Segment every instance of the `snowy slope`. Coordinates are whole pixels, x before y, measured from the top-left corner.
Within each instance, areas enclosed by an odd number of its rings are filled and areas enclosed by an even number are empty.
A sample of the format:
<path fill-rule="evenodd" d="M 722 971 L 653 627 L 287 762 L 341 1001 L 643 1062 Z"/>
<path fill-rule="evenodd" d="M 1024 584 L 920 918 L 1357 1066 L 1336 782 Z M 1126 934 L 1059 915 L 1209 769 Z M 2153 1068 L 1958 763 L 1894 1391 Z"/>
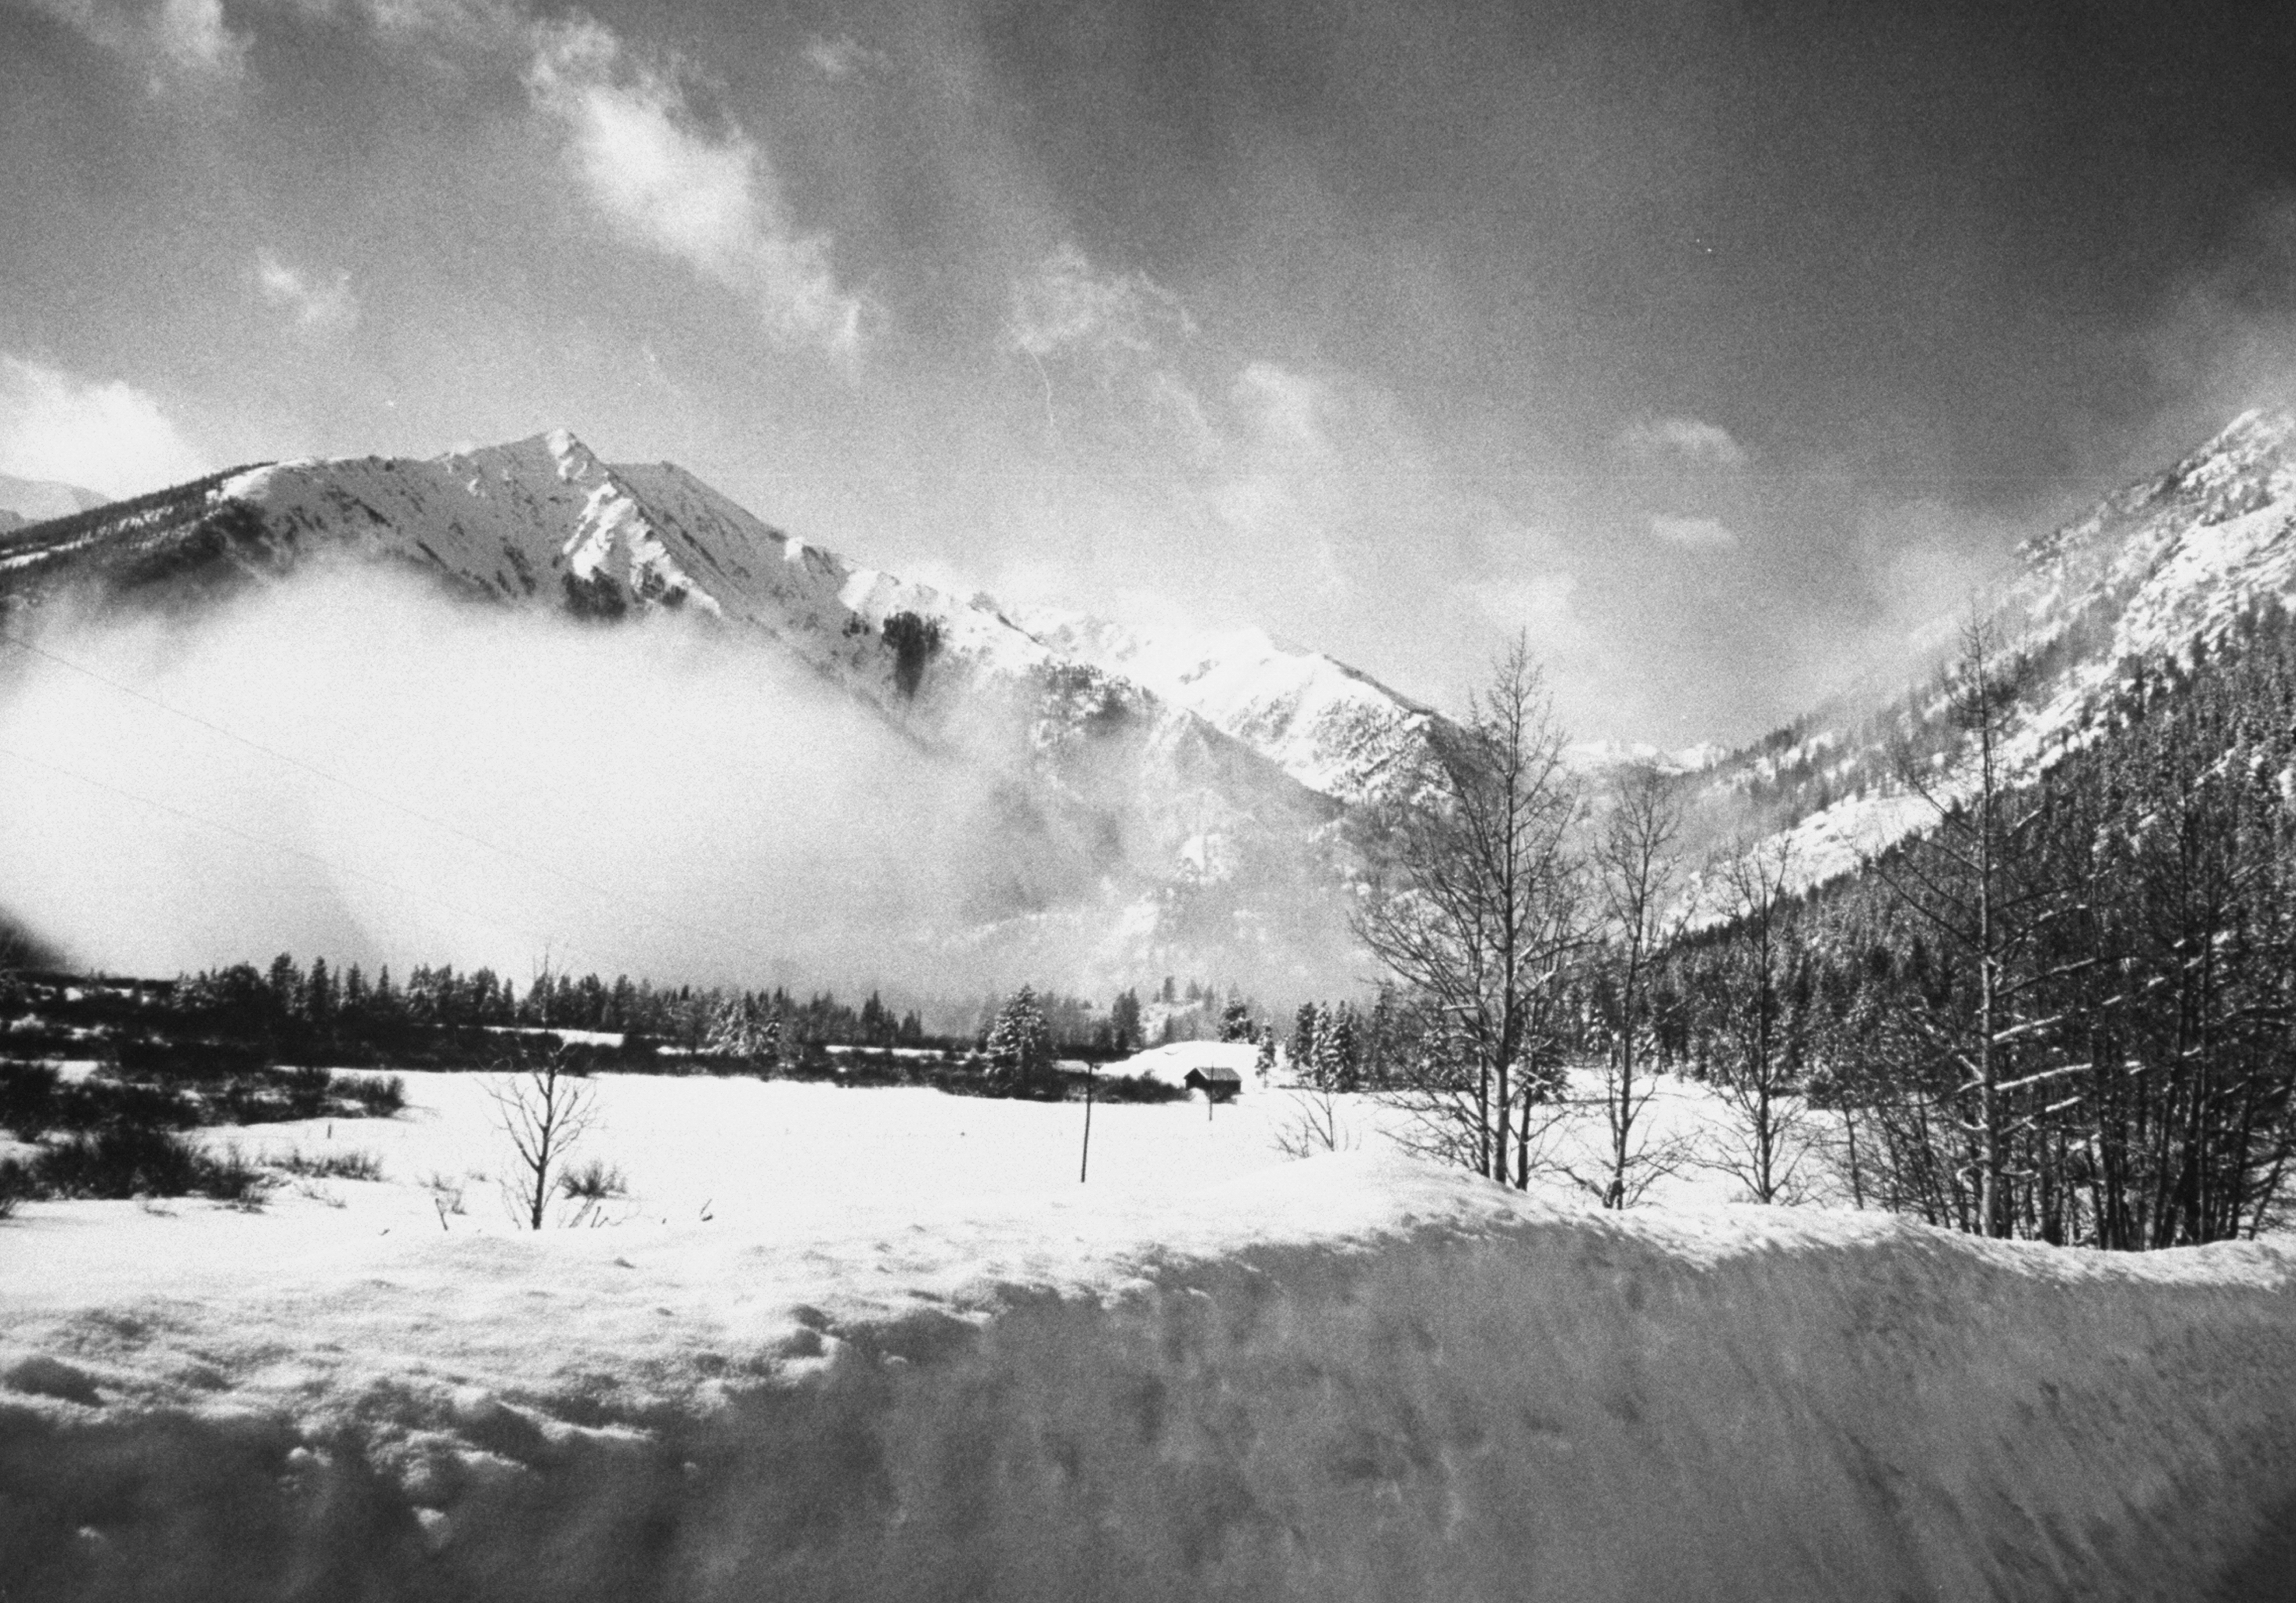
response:
<path fill-rule="evenodd" d="M 1306 787 L 1351 806 L 1393 789 L 1416 789 L 1455 731 L 1441 715 L 1327 655 L 1278 643 L 1257 628 L 1210 634 L 1175 628 L 1151 629 L 1125 626 L 1078 612 L 1045 609 L 1023 612 L 1018 620 L 1062 654 L 1136 681 L 1269 758 Z"/>
<path fill-rule="evenodd" d="M 564 430 L 525 441 L 429 461 L 374 458 L 274 463 L 222 480 L 152 533 L 152 519 L 113 531 L 79 520 L 45 539 L 37 528 L 0 547 L 0 587 L 23 593 L 95 576 L 120 586 L 184 587 L 191 564 L 212 585 L 216 572 L 270 577 L 324 552 L 419 567 L 463 591 L 505 603 L 599 611 L 689 609 L 768 637 L 915 732 L 929 736 L 958 710 L 977 724 L 981 699 L 1025 723 L 1041 765 L 1059 770 L 1086 729 L 1098 738 L 1122 725 L 1193 793 L 1209 788 L 1231 806 L 1313 825 L 1424 768 L 1449 727 L 1439 716 L 1325 655 L 1279 646 L 1255 630 L 1213 637 L 1140 634 L 1077 615 L 1042 615 L 1018 624 L 993 608 L 857 564 L 775 528 L 672 464 L 609 466 Z M 936 634 L 906 663 L 884 626 L 900 613 L 928 622 Z"/>
<path fill-rule="evenodd" d="M 1075 610 L 1039 607 L 1018 610 L 1014 619 L 1055 650 L 1137 682 L 1277 763 L 1302 785 L 1352 806 L 1390 794 L 1418 792 L 1462 736 L 1456 724 L 1441 714 L 1326 654 L 1283 643 L 1257 629 L 1211 632 L 1120 624 Z M 1671 752 L 1650 744 L 1600 740 L 1572 743 L 1563 754 L 1570 769 L 1593 779 L 1628 766 L 1679 774 L 1702 772 L 1725 758 L 1727 748 L 1709 742 Z"/>
<path fill-rule="evenodd" d="M 0 472 L 0 529 L 63 517 L 104 505 L 108 498 L 88 490 L 59 482 L 28 479 Z"/>
<path fill-rule="evenodd" d="M 696 609 L 773 636 L 852 689 L 887 707 L 898 700 L 893 657 L 870 630 L 895 610 L 914 610 L 941 624 L 944 640 L 934 667 L 943 679 L 986 671 L 1017 676 L 1047 665 L 1051 655 L 1011 625 L 921 586 L 903 586 L 769 527 L 674 466 L 611 468 L 564 431 L 425 462 L 380 459 L 274 464 L 224 483 L 217 496 L 255 511 L 262 525 L 261 548 L 271 552 L 317 544 L 369 557 L 425 563 L 455 584 L 508 602 Z"/>
<path fill-rule="evenodd" d="M 1257 800 L 1321 818 L 1331 815 L 1243 746 L 1133 682 L 1062 656 L 991 609 L 857 564 L 774 528 L 674 465 L 611 467 L 562 429 L 513 444 L 426 461 L 374 458 L 276 462 L 223 478 L 169 518 L 113 528 L 84 520 L 22 533 L 0 550 L 0 588 L 32 593 L 94 577 L 126 590 L 283 576 L 308 559 L 348 557 L 426 569 L 458 590 L 501 602 L 603 615 L 687 609 L 769 639 L 917 732 L 939 733 L 939 718 L 986 693 L 1028 720 L 1035 746 L 1057 752 L 1086 724 L 1103 733 L 1120 724 L 1199 774 L 1258 788 Z M 900 652 L 883 632 L 888 618 L 903 612 L 933 626 L 905 682 Z"/>
<path fill-rule="evenodd" d="M 2005 642 L 2021 651 L 2038 651 L 2079 630 L 2095 634 L 2108 619 L 2111 632 L 2086 648 L 2034 716 L 2029 736 L 2037 755 L 2077 733 L 2087 712 L 2116 683 L 2125 659 L 2189 654 L 2195 642 L 2212 642 L 2243 613 L 2265 599 L 2296 599 L 2296 416 L 2251 412 L 2170 470 L 2115 496 L 2077 522 L 2027 544 L 1997 615 Z"/>
<path fill-rule="evenodd" d="M 1957 1237 L 1877 1215 L 1766 1210 L 1569 1214 L 1454 1173 L 1347 1156 L 1316 1159 L 1154 1204 L 1092 1192 L 879 1211 L 788 1229 L 696 1220 L 521 1236 L 401 1233 L 331 1255 L 263 1253 L 265 1219 L 233 1216 L 234 1247 L 152 1258 L 126 1283 L 9 1282 L 0 1296 L 0 1534 L 13 1591 L 42 1599 L 403 1596 L 522 1600 L 780 1599 L 1902 1599 L 2267 1597 L 2296 1475 L 2296 1256 L 2267 1243 L 2119 1257 Z"/>
<path fill-rule="evenodd" d="M 2091 738 L 2129 659 L 2190 658 L 2194 642 L 2214 642 L 2243 612 L 2267 600 L 2296 604 L 2296 416 L 2251 411 L 2176 465 L 2107 499 L 2079 520 L 2022 544 L 2009 572 L 1980 602 L 1998 654 L 2039 666 L 2023 691 L 2004 758 L 2012 779 L 2030 777 Z M 1810 885 L 1855 871 L 1861 858 L 1934 819 L 1931 807 L 1887 777 L 1886 739 L 1937 706 L 1927 690 L 1891 697 L 1871 691 L 1839 699 L 1824 716 L 1803 721 L 1792 740 L 1746 748 L 1715 764 L 1705 789 L 1716 796 L 1748 790 L 1796 766 L 1813 766 L 1828 782 L 1825 804 L 1784 821 L 1796 884 Z M 1939 618 L 1923 635 L 1931 661 L 1942 661 L 1955 648 L 1960 618 Z M 1938 789 L 1948 797 L 1966 786 L 1948 773 Z"/>

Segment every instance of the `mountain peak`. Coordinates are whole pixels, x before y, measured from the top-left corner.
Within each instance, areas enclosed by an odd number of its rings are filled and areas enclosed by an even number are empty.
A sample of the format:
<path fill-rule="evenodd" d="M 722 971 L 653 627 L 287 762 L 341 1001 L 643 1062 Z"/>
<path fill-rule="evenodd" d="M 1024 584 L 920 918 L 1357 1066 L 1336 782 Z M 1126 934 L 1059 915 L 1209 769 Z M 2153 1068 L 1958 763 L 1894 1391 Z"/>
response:
<path fill-rule="evenodd" d="M 562 427 L 552 430 L 543 437 L 546 447 L 555 461 L 560 478 L 571 482 L 586 478 L 601 465 L 597 458 L 570 430 Z"/>
<path fill-rule="evenodd" d="M 431 461 L 450 470 L 469 464 L 500 476 L 551 479 L 575 484 L 592 482 L 604 470 L 604 463 L 570 429 L 560 427 L 507 443 L 465 451 L 446 453 Z"/>
<path fill-rule="evenodd" d="M 2273 449 L 2286 445 L 2296 433 L 2296 414 L 2282 409 L 2255 407 L 2240 413 L 2219 433 L 2193 454 L 2192 461 Z"/>
<path fill-rule="evenodd" d="M 2242 413 L 2221 431 L 2177 464 L 2159 483 L 2162 490 L 2191 495 L 2210 496 L 2245 487 L 2250 500 L 2270 495 L 2268 481 L 2276 470 L 2289 466 L 2292 446 L 2296 446 L 2296 417 L 2285 412 L 2252 409 Z"/>

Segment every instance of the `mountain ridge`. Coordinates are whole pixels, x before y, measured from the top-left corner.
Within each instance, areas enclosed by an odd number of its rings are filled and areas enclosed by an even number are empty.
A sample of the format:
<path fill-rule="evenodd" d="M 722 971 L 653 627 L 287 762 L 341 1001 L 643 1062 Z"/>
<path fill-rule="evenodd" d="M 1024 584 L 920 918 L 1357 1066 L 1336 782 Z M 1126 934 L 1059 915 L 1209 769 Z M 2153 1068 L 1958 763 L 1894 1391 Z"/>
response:
<path fill-rule="evenodd" d="M 672 462 L 608 464 L 567 429 L 426 460 L 375 457 L 272 462 L 0 535 L 0 601 L 22 605 L 85 579 L 175 601 L 283 577 L 316 556 L 339 555 L 422 570 L 458 593 L 504 605 L 599 617 L 684 611 L 773 644 L 914 740 L 951 750 L 985 717 L 1019 732 L 999 761 L 1068 806 L 1155 822 L 1133 832 L 1178 879 L 1200 889 L 1278 837 L 1299 837 L 1330 871 L 1343 821 L 1383 797 L 1419 794 L 1466 736 L 1457 723 L 1358 668 L 1259 630 L 1143 626 L 1050 605 L 1006 610 L 988 597 L 961 598 L 790 536 Z M 2262 601 L 2296 596 L 2296 417 L 2251 410 L 2167 468 L 2102 498 L 2083 515 L 2023 542 L 1974 615 L 2027 681 L 2008 755 L 2012 777 L 2030 778 L 2090 737 L 2132 662 L 2190 653 Z M 1938 693 L 1916 664 L 1909 691 L 1849 691 L 1767 738 L 1724 754 L 1582 741 L 1570 760 L 1590 778 L 1625 765 L 1670 772 L 1725 837 L 1784 840 L 1807 885 L 1839 876 L 1925 822 L 1931 805 L 1898 776 L 1903 750 L 1948 764 Z M 1930 667 L 1949 648 L 1949 617 L 1929 630 Z"/>
<path fill-rule="evenodd" d="M 594 620 L 679 613 L 794 662 L 931 754 L 991 778 L 1010 825 L 1011 846 L 1063 865 L 1013 882 L 1068 887 L 1051 904 L 1032 889 L 988 919 L 1032 941 L 1077 945 L 1046 913 L 1099 904 L 1102 924 L 1137 947 L 1154 947 L 1184 926 L 1195 939 L 1283 944 L 1291 923 L 1255 903 L 1346 876 L 1336 833 L 1345 804 L 1301 784 L 1260 752 L 1129 678 L 1062 655 L 996 610 L 860 564 L 780 531 L 673 463 L 609 465 L 564 429 L 426 461 L 373 457 L 259 463 L 109 508 L 0 536 L 0 602 L 24 609 L 90 585 L 117 604 L 191 609 L 337 560 L 417 573 L 473 601 Z"/>
<path fill-rule="evenodd" d="M 917 712 L 991 682 L 1045 682 L 1081 716 L 1137 716 L 1155 726 L 1156 739 L 1219 767 L 1268 760 L 1313 798 L 1300 803 L 1328 818 L 1362 796 L 1363 788 L 1309 784 L 1316 761 L 1283 762 L 1181 699 L 1086 654 L 1063 651 L 997 610 L 846 558 L 775 528 L 675 463 L 609 464 L 562 429 L 516 442 L 429 459 L 348 458 L 272 462 L 198 482 L 204 503 L 175 512 L 197 530 L 162 529 L 140 546 L 135 529 L 104 551 L 108 531 L 82 516 L 45 541 L 45 524 L 0 539 L 0 592 L 21 594 L 92 575 L 126 590 L 180 585 L 183 560 L 249 579 L 279 576 L 318 548 L 421 568 L 463 593 L 512 605 L 564 605 L 581 614 L 693 608 L 774 638 L 913 733 L 931 721 Z M 906 614 L 928 627 L 887 649 L 885 626 Z M 1059 746 L 1060 730 L 1039 729 L 1038 745 Z M 1438 716 L 1411 703 L 1408 717 L 1424 722 Z"/>
<path fill-rule="evenodd" d="M 1021 609 L 1017 620 L 1037 638 L 1065 655 L 1135 680 L 1269 757 L 1306 787 L 1354 807 L 1390 793 L 1418 791 L 1463 736 L 1457 725 L 1429 706 L 1394 690 L 1371 675 L 1325 653 L 1283 642 L 1258 628 L 1210 631 L 1143 628 L 1068 609 Z"/>
<path fill-rule="evenodd" d="M 1964 789 L 1939 730 L 1942 694 L 1929 679 L 1957 649 L 1958 628 L 1980 628 L 1994 658 L 2020 675 L 2020 704 L 2004 759 L 2011 782 L 2029 781 L 2097 734 L 2114 699 L 2138 665 L 2185 660 L 2220 640 L 2250 609 L 2296 599 L 2296 416 L 2259 409 L 2247 411 L 2175 462 L 2102 498 L 2082 515 L 2023 541 L 1974 611 L 1939 617 L 1924 633 L 1924 650 L 1907 675 L 1911 690 L 1849 694 L 1720 760 L 1699 781 L 1698 799 L 1714 811 L 1754 814 L 1758 837 L 1784 843 L 1804 887 L 1840 877 L 1935 815 L 1931 802 L 1907 789 L 1895 772 L 1906 750 L 1939 765 L 1935 794 L 1948 802 Z"/>

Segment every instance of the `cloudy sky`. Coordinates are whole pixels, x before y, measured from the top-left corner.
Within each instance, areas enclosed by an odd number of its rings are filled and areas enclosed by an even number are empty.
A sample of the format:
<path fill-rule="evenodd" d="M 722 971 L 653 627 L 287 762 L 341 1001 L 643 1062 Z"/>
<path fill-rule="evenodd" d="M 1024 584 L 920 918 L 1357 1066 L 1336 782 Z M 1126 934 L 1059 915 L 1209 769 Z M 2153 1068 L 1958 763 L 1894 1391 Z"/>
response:
<path fill-rule="evenodd" d="M 1676 742 L 1759 733 L 1956 599 L 2024 535 L 2286 390 L 2296 327 L 2296 36 L 2273 5 L 1310 4 L 605 4 L 579 12 L 493 0 L 0 0 L 0 471 L 126 493 L 212 468 L 283 455 L 430 453 L 569 426 L 611 460 L 675 459 L 790 529 L 882 566 L 1018 600 L 1268 627 L 1454 707 L 1505 638 L 1527 629 L 1578 733 Z"/>

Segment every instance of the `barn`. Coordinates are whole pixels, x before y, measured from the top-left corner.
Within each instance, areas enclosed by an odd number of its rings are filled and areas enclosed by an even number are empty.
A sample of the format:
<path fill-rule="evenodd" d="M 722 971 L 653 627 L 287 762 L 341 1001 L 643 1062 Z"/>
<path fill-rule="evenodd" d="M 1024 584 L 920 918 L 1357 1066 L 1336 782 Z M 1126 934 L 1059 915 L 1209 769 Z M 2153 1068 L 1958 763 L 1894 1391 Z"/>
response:
<path fill-rule="evenodd" d="M 1222 1067 L 1233 1073 L 1239 1087 L 1250 1083 L 1255 1074 L 1259 1048 L 1255 1043 L 1180 1041 L 1149 1049 L 1111 1066 L 1112 1072 L 1152 1079 L 1177 1089 L 1193 1089 L 1187 1076 L 1192 1070 Z"/>
<path fill-rule="evenodd" d="M 1222 1065 L 1190 1067 L 1183 1083 L 1191 1092 L 1201 1091 L 1211 1100 L 1216 1102 L 1232 1100 L 1239 1094 L 1242 1087 L 1242 1076 L 1236 1069 Z"/>

